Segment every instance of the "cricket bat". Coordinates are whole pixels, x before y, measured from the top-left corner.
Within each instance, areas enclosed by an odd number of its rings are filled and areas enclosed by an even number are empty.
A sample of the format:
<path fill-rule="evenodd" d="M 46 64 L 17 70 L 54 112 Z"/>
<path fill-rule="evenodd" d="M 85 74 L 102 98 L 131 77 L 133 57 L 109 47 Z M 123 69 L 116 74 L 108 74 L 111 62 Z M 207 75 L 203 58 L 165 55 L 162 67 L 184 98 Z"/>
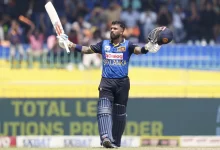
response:
<path fill-rule="evenodd" d="M 52 23 L 57 35 L 60 36 L 58 35 L 64 34 L 64 31 L 61 23 L 57 13 L 52 3 L 50 1 L 46 3 L 45 8 L 47 12 Z M 67 43 L 64 43 L 65 48 L 68 54 L 70 53 L 70 51 L 68 47 Z"/>

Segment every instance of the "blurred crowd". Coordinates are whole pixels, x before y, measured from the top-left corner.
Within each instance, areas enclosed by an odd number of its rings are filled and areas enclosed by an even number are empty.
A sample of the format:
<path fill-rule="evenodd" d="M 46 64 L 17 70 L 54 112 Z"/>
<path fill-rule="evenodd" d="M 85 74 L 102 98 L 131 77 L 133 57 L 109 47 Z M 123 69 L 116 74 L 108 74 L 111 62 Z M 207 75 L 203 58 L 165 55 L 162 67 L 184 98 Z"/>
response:
<path fill-rule="evenodd" d="M 53 27 L 47 14 L 44 6 L 47 1 L 52 1 L 58 13 L 65 31 L 71 41 L 78 44 L 87 45 L 94 44 L 100 40 L 109 38 L 110 27 L 112 20 L 120 20 L 124 21 L 127 27 L 125 34 L 126 38 L 136 43 L 145 43 L 149 32 L 156 27 L 161 26 L 166 26 L 173 30 L 174 36 L 173 43 L 184 43 L 205 41 L 207 44 L 212 43 L 220 44 L 220 0 L 0 0 L 0 45 L 2 41 L 10 41 L 11 46 L 10 53 L 12 57 L 16 50 L 22 55 L 24 51 L 22 47 L 22 43 L 30 44 L 30 48 L 26 51 L 28 56 L 41 56 L 44 52 L 49 56 L 48 50 L 57 53 L 62 51 L 57 44 L 56 37 Z M 47 51 L 44 47 L 45 43 L 47 47 Z"/>

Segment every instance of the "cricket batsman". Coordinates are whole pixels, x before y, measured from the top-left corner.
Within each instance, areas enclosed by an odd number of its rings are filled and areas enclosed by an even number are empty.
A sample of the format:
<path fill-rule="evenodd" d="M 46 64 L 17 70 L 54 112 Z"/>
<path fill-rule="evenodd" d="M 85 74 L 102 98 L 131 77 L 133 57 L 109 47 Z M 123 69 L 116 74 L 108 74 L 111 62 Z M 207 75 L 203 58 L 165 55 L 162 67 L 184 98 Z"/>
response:
<path fill-rule="evenodd" d="M 138 55 L 141 54 L 145 54 L 149 52 L 156 53 L 160 49 L 162 44 L 167 44 L 172 40 L 173 36 L 172 32 L 168 28 L 164 27 L 159 27 L 151 31 L 148 37 L 149 42 L 143 47 L 141 47 L 125 39 L 123 35 L 125 28 L 125 24 L 120 21 L 113 21 L 111 27 L 110 40 L 104 40 L 94 45 L 87 46 L 83 46 L 75 44 L 68 40 L 68 36 L 64 34 L 57 36 L 60 47 L 65 48 L 64 43 L 67 43 L 68 47 L 72 50 L 86 54 L 98 53 L 102 55 L 102 61 L 103 65 L 101 82 L 98 88 L 99 92 L 99 99 L 97 105 L 97 116 L 99 132 L 101 141 L 101 145 L 107 148 L 115 148 L 120 147 L 121 143 L 121 138 L 125 128 L 127 115 L 126 110 L 129 93 L 130 85 L 130 81 L 128 75 L 128 69 L 129 61 L 130 57 L 133 53 Z"/>

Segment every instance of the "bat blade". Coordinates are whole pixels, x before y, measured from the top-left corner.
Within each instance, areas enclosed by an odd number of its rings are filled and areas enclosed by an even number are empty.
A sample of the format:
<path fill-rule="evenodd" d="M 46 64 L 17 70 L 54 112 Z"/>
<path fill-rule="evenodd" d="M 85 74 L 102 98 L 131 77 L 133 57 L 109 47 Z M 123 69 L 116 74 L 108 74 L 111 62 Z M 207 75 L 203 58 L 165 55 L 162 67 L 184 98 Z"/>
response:
<path fill-rule="evenodd" d="M 46 3 L 45 8 L 47 12 L 52 23 L 57 35 L 60 36 L 58 35 L 64 34 L 64 31 L 61 23 L 57 13 L 52 3 L 50 1 Z M 70 51 L 68 47 L 69 46 L 65 46 L 66 48 L 67 53 L 70 53 Z M 66 42 L 64 45 L 67 45 Z"/>

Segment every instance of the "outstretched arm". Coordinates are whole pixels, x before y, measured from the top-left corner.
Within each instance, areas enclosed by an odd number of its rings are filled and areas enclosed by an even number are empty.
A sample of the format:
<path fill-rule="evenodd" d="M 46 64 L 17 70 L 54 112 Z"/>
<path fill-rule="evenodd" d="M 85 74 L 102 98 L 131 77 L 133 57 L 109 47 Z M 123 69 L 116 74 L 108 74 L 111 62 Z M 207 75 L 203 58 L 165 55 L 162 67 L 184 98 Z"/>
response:
<path fill-rule="evenodd" d="M 134 48 L 134 54 L 138 54 L 136 55 L 142 54 L 141 49 L 142 48 L 138 46 Z M 147 50 L 146 54 L 148 52 Z"/>
<path fill-rule="evenodd" d="M 136 55 L 141 54 L 145 54 L 149 52 L 154 53 L 155 53 L 159 50 L 161 46 L 157 45 L 159 44 L 154 44 L 150 42 L 146 43 L 148 44 L 144 44 L 146 45 L 143 47 L 136 46 L 134 49 L 134 54 L 138 54 Z"/>
<path fill-rule="evenodd" d="M 72 42 L 68 40 L 68 36 L 66 34 L 62 34 L 59 36 L 57 36 L 59 44 L 60 47 L 65 49 L 64 43 L 67 43 L 68 46 L 71 50 L 80 52 L 85 54 L 89 54 L 96 53 L 91 49 L 90 45 L 89 47 L 87 46 L 83 46 L 73 43 Z"/>
<path fill-rule="evenodd" d="M 73 49 L 71 50 L 81 51 L 81 53 L 88 54 L 96 53 L 89 47 L 87 46 L 80 46 L 71 42 L 70 41 L 69 48 Z"/>
<path fill-rule="evenodd" d="M 148 43 L 143 47 L 136 46 L 134 49 L 134 53 L 137 54 L 146 54 L 147 52 L 156 53 L 159 49 L 160 51 L 161 45 L 166 44 L 167 44 L 172 41 L 173 37 L 173 34 L 171 30 L 164 26 L 160 27 L 158 27 L 154 29 L 149 33 L 148 38 Z"/>
<path fill-rule="evenodd" d="M 144 48 L 145 47 L 140 47 L 138 46 L 134 48 L 134 54 L 138 55 L 141 54 L 145 54 L 149 52 L 149 51 Z"/>

